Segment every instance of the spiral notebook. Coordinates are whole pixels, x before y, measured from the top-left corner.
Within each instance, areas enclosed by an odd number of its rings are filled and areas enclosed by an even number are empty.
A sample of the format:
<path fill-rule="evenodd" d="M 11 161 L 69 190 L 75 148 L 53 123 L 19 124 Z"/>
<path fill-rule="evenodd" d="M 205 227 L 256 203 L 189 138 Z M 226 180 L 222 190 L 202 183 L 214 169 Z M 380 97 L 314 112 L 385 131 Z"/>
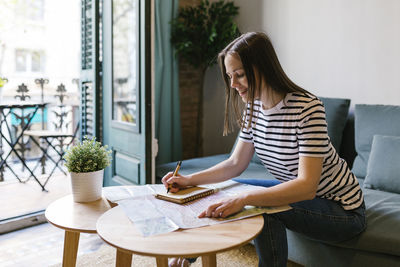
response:
<path fill-rule="evenodd" d="M 155 195 L 155 197 L 164 200 L 180 204 L 183 204 L 194 200 L 202 197 L 210 195 L 214 193 L 219 190 L 212 188 L 201 187 L 195 186 L 196 187 L 192 187 L 185 189 L 177 191 L 179 192 L 173 193 L 159 193 Z"/>

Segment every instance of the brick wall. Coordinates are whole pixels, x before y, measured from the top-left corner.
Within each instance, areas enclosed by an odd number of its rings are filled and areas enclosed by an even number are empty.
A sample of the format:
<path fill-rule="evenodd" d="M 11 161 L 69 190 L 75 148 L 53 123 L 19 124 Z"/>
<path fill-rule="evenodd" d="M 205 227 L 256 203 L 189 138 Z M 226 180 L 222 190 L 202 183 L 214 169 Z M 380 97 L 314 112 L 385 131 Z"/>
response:
<path fill-rule="evenodd" d="M 190 6 L 198 5 L 201 1 L 199 0 L 180 0 L 179 3 L 179 7 Z"/>
<path fill-rule="evenodd" d="M 199 156 L 201 155 L 202 148 L 197 146 L 197 136 L 202 134 L 197 127 L 198 114 L 199 94 L 200 88 L 203 84 L 203 72 L 199 69 L 195 69 L 183 60 L 180 58 L 179 69 L 180 104 L 182 137 L 183 159 L 187 159 Z M 179 6 L 181 7 L 185 6 L 196 5 L 200 4 L 200 0 L 180 0 Z"/>
<path fill-rule="evenodd" d="M 199 99 L 199 92 L 202 92 L 201 88 L 203 84 L 203 72 L 199 69 L 195 69 L 183 60 L 181 58 L 179 66 L 179 76 L 180 98 L 181 127 L 182 135 L 183 159 L 186 159 L 201 156 L 202 152 L 202 147 L 197 147 L 197 139 L 198 137 L 202 138 L 202 133 L 198 127 L 197 123 L 199 114 L 198 115 Z"/>

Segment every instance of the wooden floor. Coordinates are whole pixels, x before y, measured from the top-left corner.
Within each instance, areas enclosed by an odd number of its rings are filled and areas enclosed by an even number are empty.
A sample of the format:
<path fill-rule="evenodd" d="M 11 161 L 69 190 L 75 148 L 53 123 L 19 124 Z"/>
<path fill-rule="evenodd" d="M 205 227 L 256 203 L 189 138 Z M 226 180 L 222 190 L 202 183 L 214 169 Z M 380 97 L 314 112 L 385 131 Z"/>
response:
<path fill-rule="evenodd" d="M 45 210 L 50 203 L 61 197 L 71 193 L 70 177 L 60 174 L 58 174 L 51 177 L 46 187 L 48 192 L 42 190 L 38 183 L 32 179 L 25 183 L 21 183 L 16 180 L 11 180 L 3 182 L 0 182 L 0 222 L 12 218 Z"/>

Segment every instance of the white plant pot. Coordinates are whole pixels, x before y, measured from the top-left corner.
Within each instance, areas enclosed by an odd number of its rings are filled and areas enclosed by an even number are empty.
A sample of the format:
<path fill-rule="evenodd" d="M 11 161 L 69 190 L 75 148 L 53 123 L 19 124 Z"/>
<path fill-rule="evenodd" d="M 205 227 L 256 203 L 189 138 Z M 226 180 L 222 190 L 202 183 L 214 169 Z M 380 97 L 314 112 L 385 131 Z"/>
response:
<path fill-rule="evenodd" d="M 96 172 L 78 173 L 70 172 L 71 183 L 72 187 L 73 200 L 76 202 L 89 202 L 97 200 L 102 197 L 102 192 L 103 178 L 104 170 L 94 171 Z"/>

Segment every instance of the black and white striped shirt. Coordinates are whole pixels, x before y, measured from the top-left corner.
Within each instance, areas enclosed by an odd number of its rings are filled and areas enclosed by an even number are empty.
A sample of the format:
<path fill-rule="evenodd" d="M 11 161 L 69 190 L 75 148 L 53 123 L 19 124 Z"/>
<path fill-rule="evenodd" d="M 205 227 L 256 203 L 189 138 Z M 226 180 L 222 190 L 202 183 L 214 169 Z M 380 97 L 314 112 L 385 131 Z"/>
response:
<path fill-rule="evenodd" d="M 269 172 L 282 182 L 296 179 L 298 174 L 299 156 L 324 157 L 322 172 L 316 195 L 320 197 L 340 202 L 343 208 L 347 210 L 358 208 L 363 203 L 363 195 L 356 177 L 350 170 L 345 160 L 341 159 L 332 145 L 328 136 L 324 105 L 316 96 L 300 93 L 288 93 L 284 99 L 270 110 L 263 110 L 261 101 L 255 99 L 252 124 L 247 130 L 249 122 L 250 106 L 246 109 L 245 125 L 240 134 L 241 141 L 253 143 L 257 155 Z"/>

